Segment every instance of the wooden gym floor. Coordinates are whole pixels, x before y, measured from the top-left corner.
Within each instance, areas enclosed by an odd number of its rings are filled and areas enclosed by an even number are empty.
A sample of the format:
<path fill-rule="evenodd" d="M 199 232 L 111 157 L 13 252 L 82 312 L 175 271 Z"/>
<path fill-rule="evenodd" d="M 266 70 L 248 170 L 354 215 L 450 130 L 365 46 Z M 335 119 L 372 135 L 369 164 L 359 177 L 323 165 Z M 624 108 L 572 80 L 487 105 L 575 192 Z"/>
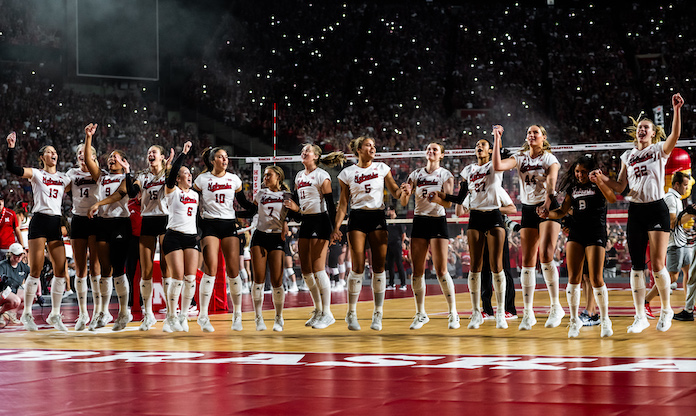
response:
<path fill-rule="evenodd" d="M 27 415 L 51 413 L 100 415 L 113 414 L 275 414 L 416 414 L 440 409 L 448 414 L 492 410 L 499 414 L 529 415 L 555 410 L 570 414 L 686 414 L 696 403 L 696 324 L 676 321 L 667 333 L 655 331 L 655 319 L 642 334 L 628 335 L 625 330 L 634 317 L 630 290 L 610 290 L 610 311 L 615 335 L 601 339 L 598 327 L 584 327 L 577 339 L 567 339 L 568 314 L 558 328 L 544 329 L 548 302 L 546 290 L 537 290 L 535 297 L 537 324 L 531 331 L 517 331 L 519 319 L 508 321 L 510 329 L 496 329 L 494 321 L 487 321 L 477 330 L 466 329 L 471 305 L 464 285 L 457 285 L 457 303 L 462 320 L 462 329 L 447 330 L 446 304 L 436 285 L 429 285 L 426 305 L 431 321 L 419 330 L 408 330 L 415 309 L 410 291 L 388 291 L 382 331 L 369 330 L 372 308 L 370 288 L 365 286 L 357 309 L 362 331 L 348 331 L 345 324 L 345 292 L 333 292 L 335 324 L 321 331 L 303 326 L 311 311 L 308 293 L 287 294 L 284 332 L 271 332 L 274 314 L 268 294 L 263 308 L 268 331 L 256 332 L 249 294 L 244 296 L 243 332 L 230 331 L 230 314 L 212 315 L 215 333 L 203 333 L 192 316 L 189 333 L 163 334 L 160 321 L 150 332 L 139 332 L 135 321 L 125 331 L 114 333 L 108 327 L 95 331 L 60 333 L 45 325 L 35 334 L 12 325 L 0 331 L 2 412 Z M 684 292 L 678 289 L 671 298 L 675 313 L 683 307 Z M 64 321 L 71 327 L 76 315 L 75 307 L 66 307 Z M 44 324 L 48 311 L 35 310 L 37 324 Z M 653 310 L 659 315 L 659 298 L 653 302 Z"/>

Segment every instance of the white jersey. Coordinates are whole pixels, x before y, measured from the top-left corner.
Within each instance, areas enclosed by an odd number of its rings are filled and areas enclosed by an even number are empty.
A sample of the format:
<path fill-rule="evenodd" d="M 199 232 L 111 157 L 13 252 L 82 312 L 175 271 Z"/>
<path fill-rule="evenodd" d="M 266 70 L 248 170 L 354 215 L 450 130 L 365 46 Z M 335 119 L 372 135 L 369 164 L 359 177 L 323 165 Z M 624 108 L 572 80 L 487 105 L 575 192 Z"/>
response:
<path fill-rule="evenodd" d="M 375 210 L 384 209 L 384 179 L 390 172 L 390 167 L 382 162 L 374 162 L 366 168 L 361 168 L 356 164 L 343 169 L 338 176 L 339 180 L 349 186 L 350 192 L 350 203 L 351 209 Z"/>
<path fill-rule="evenodd" d="M 187 191 L 184 191 L 178 187 L 175 187 L 173 192 L 165 195 L 164 198 L 169 208 L 169 218 L 167 228 L 184 234 L 193 235 L 197 234 L 197 230 L 196 221 L 198 209 L 199 196 L 197 192 L 192 188 Z"/>
<path fill-rule="evenodd" d="M 286 210 L 283 204 L 286 192 L 281 190 L 276 192 L 271 191 L 267 188 L 261 188 L 254 198 L 258 208 L 258 216 L 257 229 L 262 232 L 267 233 L 281 233 L 283 230 L 283 224 L 286 214 Z"/>
<path fill-rule="evenodd" d="M 72 213 L 75 215 L 84 216 L 88 216 L 89 208 L 98 201 L 98 195 L 99 187 L 98 182 L 93 179 L 90 172 L 85 172 L 78 168 L 72 168 L 65 173 L 71 181 L 72 202 L 73 204 Z M 101 173 L 106 175 L 106 172 Z"/>
<path fill-rule="evenodd" d="M 496 172 L 493 168 L 491 160 L 483 165 L 473 164 L 466 166 L 461 173 L 461 177 L 468 183 L 469 195 L 469 206 L 471 210 L 484 211 L 491 211 L 501 208 L 499 194 L 502 189 L 502 181 L 503 171 Z"/>
<path fill-rule="evenodd" d="M 125 178 L 125 174 L 116 174 L 108 173 L 102 175 L 99 180 L 99 199 L 102 200 L 107 198 L 117 192 L 120 185 Z M 100 216 L 104 218 L 126 218 L 130 216 L 127 204 L 129 199 L 126 195 L 118 201 L 108 205 L 104 205 L 100 207 Z"/>
<path fill-rule="evenodd" d="M 545 201 L 547 194 L 545 187 L 549 168 L 554 164 L 559 164 L 558 159 L 552 154 L 545 151 L 540 155 L 534 158 L 530 156 L 530 150 L 523 153 L 517 153 L 512 156 L 517 161 L 517 167 L 520 183 L 520 200 L 523 204 L 530 205 L 535 205 Z"/>
<path fill-rule="evenodd" d="M 295 180 L 295 185 L 299 199 L 300 211 L 303 214 L 316 214 L 326 212 L 326 205 L 322 191 L 321 192 L 322 185 L 326 179 L 331 180 L 330 175 L 323 169 L 317 168 L 308 173 L 305 169 L 297 173 Z"/>
<path fill-rule="evenodd" d="M 684 209 L 682 200 L 682 196 L 673 188 L 670 188 L 663 198 L 666 204 L 670 214 L 678 216 L 680 212 Z M 670 232 L 668 246 L 676 246 L 674 239 L 674 232 Z"/>
<path fill-rule="evenodd" d="M 242 186 L 242 181 L 237 175 L 227 172 L 221 177 L 214 176 L 211 172 L 205 172 L 197 177 L 194 184 L 201 192 L 201 217 L 204 219 L 235 219 L 236 215 L 233 205 L 236 191 Z"/>
<path fill-rule="evenodd" d="M 513 201 L 505 189 L 501 186 L 497 188 L 496 195 L 496 199 L 500 207 L 508 206 L 509 205 L 513 205 Z M 470 199 L 472 195 L 470 192 L 466 197 L 462 204 L 467 210 L 471 210 Z"/>
<path fill-rule="evenodd" d="M 33 195 L 34 205 L 31 213 L 40 213 L 55 216 L 62 216 L 62 211 L 61 206 L 66 187 L 71 181 L 65 173 L 59 172 L 52 174 L 40 169 L 31 168 L 32 172 L 31 182 Z"/>
<path fill-rule="evenodd" d="M 413 171 L 409 176 L 407 180 L 411 183 L 415 197 L 415 215 L 426 216 L 441 217 L 445 216 L 445 209 L 442 205 L 428 201 L 429 195 L 442 191 L 445 182 L 453 177 L 450 171 L 441 167 L 438 168 L 431 173 L 428 173 L 425 167 Z"/>
<path fill-rule="evenodd" d="M 139 174 L 136 180 L 140 182 L 141 186 L 141 216 L 163 216 L 168 215 L 167 203 L 164 197 L 164 188 L 166 180 L 164 173 L 158 176 L 148 172 Z"/>
<path fill-rule="evenodd" d="M 621 160 L 625 166 L 628 180 L 629 192 L 626 198 L 629 202 L 642 203 L 654 202 L 664 197 L 664 187 L 665 167 L 669 154 L 664 153 L 664 142 L 660 142 L 649 146 L 642 150 L 635 148 L 628 150 L 621 155 Z"/>

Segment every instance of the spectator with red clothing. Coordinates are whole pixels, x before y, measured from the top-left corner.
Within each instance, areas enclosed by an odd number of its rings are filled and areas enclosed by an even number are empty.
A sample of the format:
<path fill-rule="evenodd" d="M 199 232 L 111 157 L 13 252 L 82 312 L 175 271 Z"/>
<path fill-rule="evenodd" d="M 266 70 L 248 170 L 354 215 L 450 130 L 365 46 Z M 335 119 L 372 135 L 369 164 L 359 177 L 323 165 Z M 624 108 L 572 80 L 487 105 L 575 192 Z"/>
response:
<path fill-rule="evenodd" d="M 0 193 L 0 208 L 1 212 L 0 217 L 0 258 L 4 258 L 7 254 L 11 245 L 16 242 L 20 243 L 24 248 L 24 245 L 21 232 L 19 228 L 19 222 L 15 213 L 15 212 L 5 207 L 4 194 Z"/>

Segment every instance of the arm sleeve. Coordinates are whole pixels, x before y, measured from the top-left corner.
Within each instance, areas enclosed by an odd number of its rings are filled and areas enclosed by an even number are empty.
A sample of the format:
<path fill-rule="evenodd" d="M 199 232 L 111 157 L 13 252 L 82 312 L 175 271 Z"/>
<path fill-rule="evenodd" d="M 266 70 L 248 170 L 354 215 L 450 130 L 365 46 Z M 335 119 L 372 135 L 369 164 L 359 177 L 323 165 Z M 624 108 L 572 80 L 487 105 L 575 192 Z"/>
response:
<path fill-rule="evenodd" d="M 176 158 L 173 163 L 169 173 L 166 179 L 166 184 L 167 188 L 172 189 L 175 187 L 178 173 L 183 163 L 184 158 L 186 154 L 180 153 Z"/>
<path fill-rule="evenodd" d="M 129 198 L 133 198 L 137 196 L 137 195 L 140 191 L 140 186 L 134 183 L 133 179 L 130 173 L 127 173 L 125 178 L 126 182 L 126 187 Z"/>
<path fill-rule="evenodd" d="M 235 193 L 235 197 L 242 208 L 249 212 L 253 212 L 252 217 L 257 211 L 258 213 L 258 206 L 253 203 L 247 200 L 245 193 L 242 191 L 240 191 Z"/>
<path fill-rule="evenodd" d="M 464 181 L 461 182 L 460 183 L 460 189 L 457 195 L 453 195 L 447 194 L 445 197 L 445 201 L 452 202 L 461 205 L 468 193 L 468 182 Z"/>
<path fill-rule="evenodd" d="M 287 210 L 287 218 L 288 218 L 297 222 L 301 222 L 302 220 L 302 215 L 300 211 L 295 212 L 291 210 Z M 292 198 L 291 198 L 299 207 L 299 198 L 296 190 L 292 192 Z"/>
<path fill-rule="evenodd" d="M 331 221 L 333 222 L 335 220 L 336 214 L 336 208 L 335 203 L 333 198 L 333 194 L 332 192 L 330 193 L 324 194 L 324 198 L 326 202 L 327 206 L 327 211 Z"/>
<path fill-rule="evenodd" d="M 17 176 L 23 176 L 24 172 L 23 168 L 15 165 L 15 148 L 8 148 L 7 167 L 7 171 Z"/>

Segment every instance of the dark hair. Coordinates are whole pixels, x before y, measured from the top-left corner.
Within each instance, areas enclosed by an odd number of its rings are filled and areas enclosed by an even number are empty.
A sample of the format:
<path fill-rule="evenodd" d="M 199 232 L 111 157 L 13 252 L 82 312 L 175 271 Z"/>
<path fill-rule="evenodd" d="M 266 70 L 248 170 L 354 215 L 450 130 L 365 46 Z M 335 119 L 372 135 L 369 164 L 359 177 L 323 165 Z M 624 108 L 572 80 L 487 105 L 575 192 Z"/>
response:
<path fill-rule="evenodd" d="M 676 172 L 675 172 L 672 178 L 672 187 L 673 185 L 682 183 L 685 179 L 689 178 L 690 180 L 690 175 L 687 174 L 682 171 L 678 171 Z"/>
<path fill-rule="evenodd" d="M 564 175 L 561 180 L 559 189 L 563 191 L 567 191 L 570 187 L 577 184 L 578 182 L 575 176 L 574 169 L 579 165 L 585 167 L 589 171 L 595 170 L 597 168 L 597 164 L 596 159 L 589 154 L 586 154 L 579 157 L 573 162 Z"/>
<path fill-rule="evenodd" d="M 212 162 L 216 153 L 221 150 L 225 150 L 221 147 L 214 147 L 210 146 L 200 155 L 205 165 L 205 169 L 200 173 L 210 172 L 214 169 L 213 162 Z"/>

